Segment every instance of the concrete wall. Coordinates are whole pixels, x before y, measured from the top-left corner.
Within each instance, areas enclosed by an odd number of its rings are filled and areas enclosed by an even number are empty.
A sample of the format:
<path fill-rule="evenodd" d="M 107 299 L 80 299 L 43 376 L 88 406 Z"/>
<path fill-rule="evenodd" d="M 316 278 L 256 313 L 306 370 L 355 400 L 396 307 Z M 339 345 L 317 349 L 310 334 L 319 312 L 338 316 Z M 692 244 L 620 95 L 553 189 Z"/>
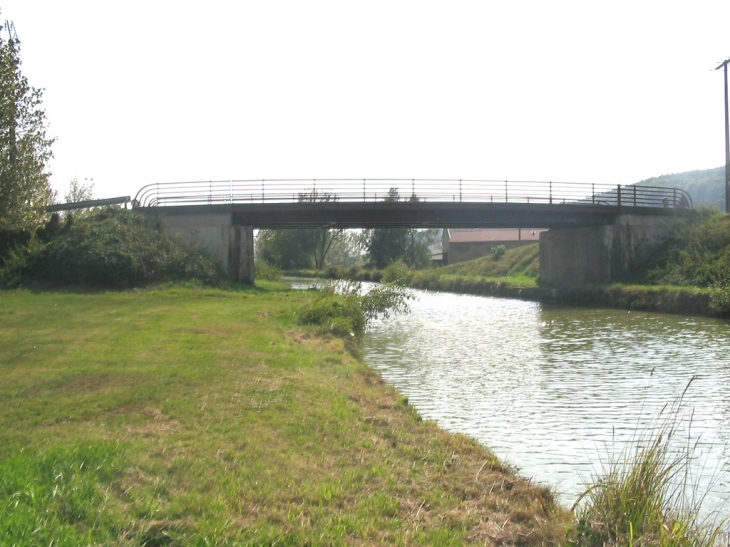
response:
<path fill-rule="evenodd" d="M 161 220 L 168 234 L 179 241 L 184 246 L 201 248 L 217 261 L 227 273 L 230 281 L 239 282 L 254 283 L 253 227 L 247 226 L 233 225 L 231 213 L 207 214 L 172 214 L 158 213 Z"/>
<path fill-rule="evenodd" d="M 649 257 L 651 253 L 663 240 L 671 226 L 681 220 L 673 217 L 636 215 L 619 215 L 615 223 L 610 225 L 569 229 L 551 230 L 540 235 L 540 269 L 541 283 L 546 286 L 557 287 L 586 284 L 604 284 L 618 281 L 635 272 Z"/>

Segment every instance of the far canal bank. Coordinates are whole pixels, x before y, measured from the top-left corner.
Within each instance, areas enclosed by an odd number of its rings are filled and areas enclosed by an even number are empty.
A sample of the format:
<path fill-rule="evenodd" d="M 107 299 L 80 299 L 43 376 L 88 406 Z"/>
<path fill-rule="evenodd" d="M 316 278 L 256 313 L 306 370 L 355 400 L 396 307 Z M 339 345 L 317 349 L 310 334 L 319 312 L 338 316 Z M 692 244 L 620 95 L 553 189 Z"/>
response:
<path fill-rule="evenodd" d="M 617 284 L 609 285 L 589 285 L 561 288 L 530 286 L 517 282 L 511 278 L 494 278 L 448 275 L 440 276 L 438 270 L 409 271 L 403 280 L 408 287 L 429 291 L 481 296 L 490 296 L 548 303 L 558 303 L 576 306 L 605 308 L 721 318 L 730 318 L 730 310 L 723 300 L 723 294 L 721 290 L 682 286 Z M 325 271 L 308 270 L 287 272 L 287 276 L 310 278 L 333 279 L 343 278 L 358 281 L 380 281 L 387 278 L 387 270 L 358 270 L 357 275 L 351 276 L 343 271 L 332 269 Z"/>

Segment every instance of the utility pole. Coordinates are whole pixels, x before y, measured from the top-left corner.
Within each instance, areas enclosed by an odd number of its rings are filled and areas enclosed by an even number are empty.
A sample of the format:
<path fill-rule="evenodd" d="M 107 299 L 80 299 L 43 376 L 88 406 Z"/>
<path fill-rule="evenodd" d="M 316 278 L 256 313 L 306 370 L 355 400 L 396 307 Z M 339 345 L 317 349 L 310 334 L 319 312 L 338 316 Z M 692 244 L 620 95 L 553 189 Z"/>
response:
<path fill-rule="evenodd" d="M 728 109 L 728 80 L 727 75 L 728 67 L 728 63 L 730 63 L 730 58 L 719 65 L 715 70 L 724 69 L 724 88 L 725 94 L 724 98 L 725 112 L 725 154 L 726 158 L 725 173 L 726 212 L 730 214 L 730 128 Z"/>

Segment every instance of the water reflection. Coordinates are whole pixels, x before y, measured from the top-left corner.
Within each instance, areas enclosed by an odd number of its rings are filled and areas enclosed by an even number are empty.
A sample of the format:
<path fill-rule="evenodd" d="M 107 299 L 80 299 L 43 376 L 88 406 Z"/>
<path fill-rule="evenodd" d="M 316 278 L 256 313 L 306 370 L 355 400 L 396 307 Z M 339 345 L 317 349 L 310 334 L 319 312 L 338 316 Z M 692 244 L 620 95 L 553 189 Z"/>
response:
<path fill-rule="evenodd" d="M 716 320 L 610 310 L 576 309 L 505 299 L 419 292 L 419 299 L 412 304 L 412 313 L 375 324 L 365 340 L 364 358 L 408 398 L 426 418 L 435 420 L 444 428 L 469 434 L 490 448 L 500 457 L 520 467 L 523 474 L 556 487 L 567 504 L 583 489 L 584 480 L 599 471 L 599 462 L 637 438 L 637 432 L 657 425 L 657 414 L 669 402 L 678 398 L 694 375 L 698 376 L 687 393 L 683 427 L 698 444 L 698 454 L 705 472 L 695 471 L 706 484 L 717 469 L 722 480 L 730 475 L 725 448 L 730 437 L 730 413 L 728 409 L 730 324 Z M 718 481 L 706 502 L 706 508 L 714 508 L 729 494 L 724 480 Z"/>

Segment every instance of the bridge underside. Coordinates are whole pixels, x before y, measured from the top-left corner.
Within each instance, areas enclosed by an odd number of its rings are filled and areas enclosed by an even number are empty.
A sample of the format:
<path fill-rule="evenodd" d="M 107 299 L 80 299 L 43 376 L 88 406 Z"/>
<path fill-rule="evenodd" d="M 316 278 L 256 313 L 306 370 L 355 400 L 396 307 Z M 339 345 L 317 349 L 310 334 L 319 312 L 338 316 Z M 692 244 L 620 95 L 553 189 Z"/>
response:
<path fill-rule="evenodd" d="M 352 202 L 332 202 L 328 203 L 295 203 L 227 204 L 140 208 L 145 214 L 160 214 L 167 218 L 178 216 L 230 215 L 232 225 L 278 229 L 315 228 L 373 228 L 396 227 L 435 228 L 458 228 L 535 227 L 559 229 L 613 224 L 619 214 L 635 214 L 666 217 L 672 217 L 685 214 L 688 210 L 641 207 L 625 207 L 584 204 L 469 203 L 389 202 L 364 203 Z"/>

